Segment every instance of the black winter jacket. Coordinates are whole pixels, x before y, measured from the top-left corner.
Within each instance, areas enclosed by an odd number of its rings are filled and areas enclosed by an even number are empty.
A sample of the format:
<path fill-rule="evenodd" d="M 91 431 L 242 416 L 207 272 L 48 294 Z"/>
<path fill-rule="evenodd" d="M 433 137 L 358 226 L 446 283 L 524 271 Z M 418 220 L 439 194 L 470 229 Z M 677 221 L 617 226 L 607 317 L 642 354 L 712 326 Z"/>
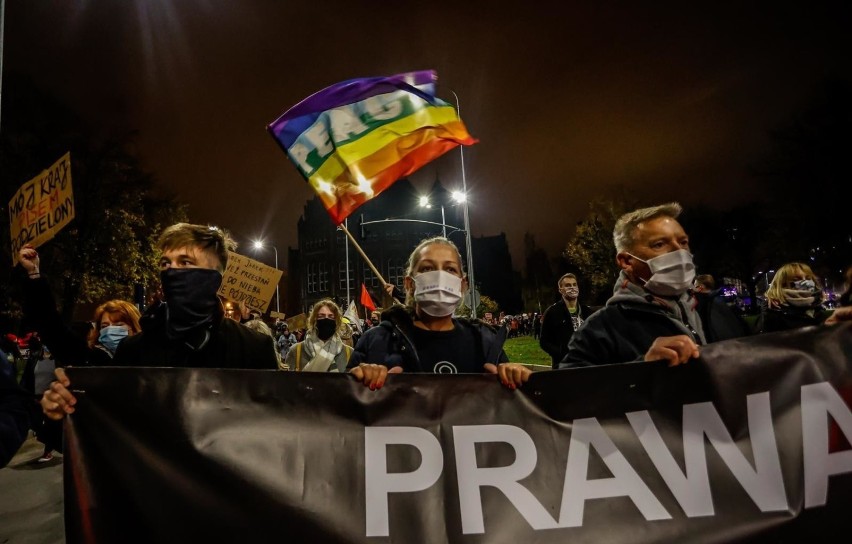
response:
<path fill-rule="evenodd" d="M 358 341 L 346 369 L 352 369 L 362 363 L 382 364 L 388 367 L 401 366 L 405 372 L 428 372 L 421 367 L 417 351 L 411 339 L 414 326 L 413 319 L 408 309 L 396 304 L 382 313 L 382 320 L 380 324 L 367 330 Z M 469 320 L 461 318 L 453 318 L 456 326 L 468 327 L 474 332 L 474 336 L 480 340 L 477 347 L 478 362 L 476 366 L 480 367 L 486 363 L 498 364 L 509 360 L 502 348 L 508 332 L 504 327 L 497 329 L 478 320 Z"/>
<path fill-rule="evenodd" d="M 46 277 L 42 274 L 39 278 L 26 278 L 22 280 L 23 304 L 24 320 L 31 323 L 37 332 L 42 343 L 48 347 L 57 362 L 57 366 L 78 365 L 106 366 L 112 364 L 113 355 L 99 344 L 90 348 L 86 339 L 65 324 L 56 308 L 56 304 Z"/>
<path fill-rule="evenodd" d="M 206 341 L 201 337 L 194 339 L 195 348 L 182 339 L 169 339 L 166 334 L 165 319 L 165 306 L 163 303 L 158 309 L 148 314 L 142 324 L 143 328 L 142 332 L 122 340 L 116 351 L 113 364 L 117 366 L 137 366 L 203 368 L 260 369 L 278 369 L 273 337 L 252 330 L 231 319 L 224 317 L 221 311 L 209 329 L 209 336 Z"/>
<path fill-rule="evenodd" d="M 567 352 L 567 346 L 574 332 L 572 317 L 563 300 L 561 299 L 546 309 L 543 316 L 539 341 L 540 347 L 551 356 L 553 369 L 557 368 L 559 363 Z M 579 311 L 579 317 L 585 321 L 593 312 L 586 305 L 578 303 Z"/>
<path fill-rule="evenodd" d="M 566 356 L 559 364 L 559 369 L 586 366 L 642 361 L 646 352 L 658 337 L 688 335 L 700 345 L 724 335 L 721 330 L 734 330 L 737 326 L 726 321 L 725 314 L 718 314 L 709 325 L 706 330 L 696 310 L 697 302 L 691 294 L 685 293 L 675 300 L 665 300 L 652 296 L 641 287 L 629 282 L 622 271 L 614 290 L 614 295 L 605 306 L 589 317 L 571 339 Z"/>

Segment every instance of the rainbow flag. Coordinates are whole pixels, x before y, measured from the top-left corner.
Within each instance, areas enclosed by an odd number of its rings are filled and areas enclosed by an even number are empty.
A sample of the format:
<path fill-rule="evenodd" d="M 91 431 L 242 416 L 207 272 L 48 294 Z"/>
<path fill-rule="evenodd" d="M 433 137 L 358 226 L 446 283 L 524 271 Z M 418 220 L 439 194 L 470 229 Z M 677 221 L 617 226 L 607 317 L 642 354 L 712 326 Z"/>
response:
<path fill-rule="evenodd" d="M 382 77 L 353 79 L 330 86 L 312 95 L 291 108 L 270 124 L 267 129 L 302 175 L 317 193 L 337 226 L 358 207 L 379 194 L 399 179 L 408 175 L 458 145 L 472 145 L 478 141 L 470 135 L 451 105 L 435 97 L 436 72 L 427 70 Z"/>

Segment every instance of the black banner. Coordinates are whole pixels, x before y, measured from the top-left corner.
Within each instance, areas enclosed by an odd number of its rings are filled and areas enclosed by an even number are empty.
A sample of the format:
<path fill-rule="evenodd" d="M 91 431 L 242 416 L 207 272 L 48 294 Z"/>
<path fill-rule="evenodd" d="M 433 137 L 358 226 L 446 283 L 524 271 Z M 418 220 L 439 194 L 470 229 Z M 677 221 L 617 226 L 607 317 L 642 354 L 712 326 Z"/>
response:
<path fill-rule="evenodd" d="M 845 542 L 852 533 L 852 410 L 852 324 L 723 341 L 703 348 L 701 359 L 673 369 L 662 363 L 641 363 L 536 373 L 523 388 L 511 392 L 490 375 L 393 375 L 381 390 L 371 391 L 347 375 L 231 370 L 148 368 L 75 368 L 68 371 L 79 400 L 76 413 L 67 419 L 65 473 L 67 542 L 83 542 L 298 542 L 515 543 L 774 542 Z"/>

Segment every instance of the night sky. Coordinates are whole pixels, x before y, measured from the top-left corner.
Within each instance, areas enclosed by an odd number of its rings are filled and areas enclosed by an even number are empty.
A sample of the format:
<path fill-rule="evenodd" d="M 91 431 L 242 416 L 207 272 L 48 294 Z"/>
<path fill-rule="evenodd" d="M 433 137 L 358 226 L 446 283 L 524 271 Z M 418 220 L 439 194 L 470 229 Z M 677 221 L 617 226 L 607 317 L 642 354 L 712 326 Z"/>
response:
<path fill-rule="evenodd" d="M 138 149 L 144 167 L 190 206 L 190 220 L 228 227 L 241 242 L 262 235 L 277 246 L 283 269 L 288 246 L 296 247 L 296 223 L 312 191 L 265 130 L 266 125 L 291 106 L 324 87 L 350 78 L 388 75 L 431 68 L 438 72 L 437 96 L 453 103 L 456 91 L 467 128 L 481 142 L 464 150 L 473 236 L 507 233 L 516 269 L 522 266 L 523 233 L 529 231 L 553 257 L 563 248 L 577 222 L 585 217 L 589 200 L 623 185 L 646 199 L 708 205 L 718 209 L 759 198 L 748 168 L 767 153 L 770 130 L 789 122 L 827 77 L 850 77 L 850 16 L 843 4 L 766 2 L 762 7 L 719 3 L 601 2 L 409 2 L 237 0 L 6 0 L 3 74 L 25 72 L 96 127 L 139 130 Z M 438 175 L 450 189 L 462 183 L 458 148 L 411 176 L 424 191 Z M 245 244 L 238 251 L 252 255 Z"/>

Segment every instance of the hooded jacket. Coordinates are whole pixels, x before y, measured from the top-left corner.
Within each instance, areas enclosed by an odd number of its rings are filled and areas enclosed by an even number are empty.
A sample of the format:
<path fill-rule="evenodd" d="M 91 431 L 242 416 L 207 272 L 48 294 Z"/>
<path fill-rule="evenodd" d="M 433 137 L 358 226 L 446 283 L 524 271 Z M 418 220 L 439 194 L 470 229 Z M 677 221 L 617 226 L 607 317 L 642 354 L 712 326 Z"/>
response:
<path fill-rule="evenodd" d="M 630 280 L 622 270 L 614 287 L 614 293 L 605 306 L 590 316 L 574 334 L 568 346 L 568 352 L 559 365 L 560 369 L 566 368 L 641 361 L 656 338 L 665 336 L 688 335 L 699 345 L 707 343 L 704 328 L 696 307 L 697 303 L 691 292 L 687 291 L 678 297 L 657 297 Z"/>

